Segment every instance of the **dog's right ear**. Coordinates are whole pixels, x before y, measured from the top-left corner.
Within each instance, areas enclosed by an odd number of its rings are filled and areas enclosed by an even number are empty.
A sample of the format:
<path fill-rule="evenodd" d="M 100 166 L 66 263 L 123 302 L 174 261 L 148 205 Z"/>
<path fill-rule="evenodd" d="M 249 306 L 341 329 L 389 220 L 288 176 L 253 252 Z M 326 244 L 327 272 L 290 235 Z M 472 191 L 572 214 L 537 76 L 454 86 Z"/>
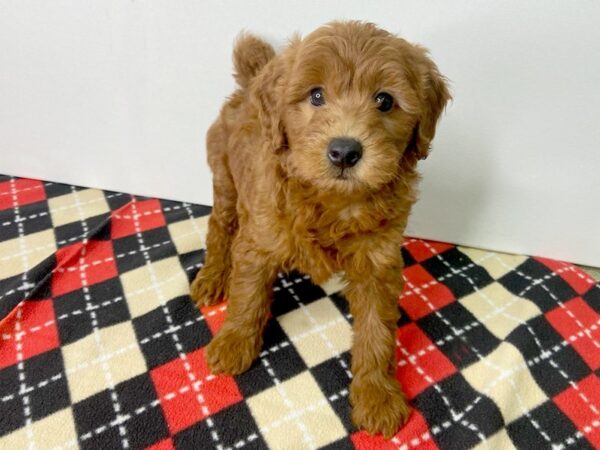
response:
<path fill-rule="evenodd" d="M 251 97 L 257 111 L 259 124 L 261 128 L 261 133 L 273 152 L 277 153 L 283 151 L 287 148 L 287 141 L 283 117 L 283 110 L 284 98 L 283 98 L 285 67 L 283 58 L 277 57 L 269 62 L 255 79 L 252 86 Z"/>

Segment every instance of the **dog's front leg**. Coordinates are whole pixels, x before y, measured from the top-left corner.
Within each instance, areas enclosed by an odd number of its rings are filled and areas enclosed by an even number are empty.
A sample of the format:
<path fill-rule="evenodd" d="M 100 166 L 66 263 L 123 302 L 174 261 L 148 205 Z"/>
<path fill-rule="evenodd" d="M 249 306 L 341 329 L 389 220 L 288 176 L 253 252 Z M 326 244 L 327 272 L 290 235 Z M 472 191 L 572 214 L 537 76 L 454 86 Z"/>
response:
<path fill-rule="evenodd" d="M 252 243 L 239 235 L 233 243 L 232 252 L 232 268 L 229 291 L 229 300 L 226 320 L 206 349 L 206 358 L 209 367 L 214 374 L 228 374 L 233 375 L 241 373 L 248 369 L 256 358 L 262 345 L 262 334 L 269 316 L 270 305 L 272 296 L 272 285 L 277 273 L 277 267 L 268 256 L 258 251 Z"/>
<path fill-rule="evenodd" d="M 402 288 L 401 261 L 384 268 L 378 267 L 369 272 L 355 273 L 347 270 L 348 285 L 345 291 L 354 320 L 352 354 L 352 366 L 353 378 L 350 389 L 350 400 L 353 406 L 352 417 L 355 424 L 372 434 L 382 433 L 386 438 L 391 438 L 410 415 L 410 409 L 401 390 L 399 383 L 395 378 L 395 336 L 399 314 L 397 303 Z"/>

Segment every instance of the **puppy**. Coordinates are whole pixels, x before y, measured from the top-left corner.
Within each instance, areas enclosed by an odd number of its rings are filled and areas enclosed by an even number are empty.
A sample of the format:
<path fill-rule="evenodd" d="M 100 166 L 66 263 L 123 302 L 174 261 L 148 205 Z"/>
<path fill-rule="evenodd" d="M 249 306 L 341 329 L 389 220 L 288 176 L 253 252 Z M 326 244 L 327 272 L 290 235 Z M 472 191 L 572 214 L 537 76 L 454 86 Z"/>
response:
<path fill-rule="evenodd" d="M 350 388 L 353 422 L 370 433 L 392 437 L 411 412 L 395 376 L 395 332 L 399 315 L 397 303 L 403 284 L 400 246 L 410 209 L 415 199 L 416 163 L 427 156 L 439 116 L 450 97 L 445 80 L 424 50 L 369 23 L 353 22 L 332 22 L 302 39 L 293 37 L 288 47 L 277 56 L 270 45 L 251 35 L 241 35 L 234 50 L 235 78 L 239 87 L 228 100 L 207 135 L 208 161 L 213 173 L 214 205 L 209 221 L 206 262 L 192 284 L 191 294 L 197 305 L 210 305 L 227 298 L 229 302 L 226 321 L 206 349 L 207 363 L 214 374 L 238 374 L 248 369 L 261 350 L 263 330 L 269 316 L 272 285 L 278 271 L 300 270 L 320 284 L 338 272 L 344 273 L 345 293 L 353 317 L 352 380 Z"/>

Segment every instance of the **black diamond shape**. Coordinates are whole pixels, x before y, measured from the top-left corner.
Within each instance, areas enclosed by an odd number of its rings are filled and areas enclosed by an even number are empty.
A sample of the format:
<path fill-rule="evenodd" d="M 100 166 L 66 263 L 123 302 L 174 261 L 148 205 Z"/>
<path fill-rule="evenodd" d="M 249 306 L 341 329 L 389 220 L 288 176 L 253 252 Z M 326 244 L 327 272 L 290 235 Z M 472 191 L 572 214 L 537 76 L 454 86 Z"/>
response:
<path fill-rule="evenodd" d="M 128 204 L 131 200 L 131 195 L 125 193 L 110 191 L 103 191 L 104 196 L 107 203 L 111 211 L 116 211 Z"/>
<path fill-rule="evenodd" d="M 48 199 L 73 193 L 75 191 L 80 191 L 86 188 L 81 187 L 67 184 L 59 183 L 44 183 L 44 188 Z"/>
<path fill-rule="evenodd" d="M 41 299 L 48 299 L 52 297 L 51 287 L 52 275 L 52 271 L 56 265 L 56 256 L 53 254 L 34 267 L 29 273 L 28 278 L 34 280 L 35 287 L 31 289 L 28 296 L 30 300 Z"/>
<path fill-rule="evenodd" d="M 416 259 L 415 259 L 409 251 L 404 246 L 401 248 L 401 252 L 404 263 L 404 267 L 409 267 L 417 263 Z"/>
<path fill-rule="evenodd" d="M 210 214 L 212 208 L 207 206 L 167 200 L 162 200 L 161 198 L 160 202 L 167 224 L 171 224 L 177 222 L 205 216 Z"/>
<path fill-rule="evenodd" d="M 26 283 L 24 283 L 22 274 L 0 280 L 0 291 L 4 296 L 0 302 L 0 319 L 6 317 L 18 304 L 27 294 L 28 300 L 34 301 L 40 299 L 46 300 L 51 297 L 49 286 L 51 279 L 51 274 L 56 264 L 55 255 L 51 255 L 28 271 L 26 278 Z"/>
<path fill-rule="evenodd" d="M 31 410 L 31 414 L 33 421 L 38 420 L 66 407 L 70 404 L 70 399 L 68 383 L 64 370 L 64 364 L 61 349 L 55 349 L 25 360 L 24 365 L 25 378 L 28 389 L 28 393 Z"/>
<path fill-rule="evenodd" d="M 548 396 L 552 397 L 565 389 L 569 386 L 569 380 L 576 382 L 590 374 L 591 370 L 574 349 L 568 346 L 562 346 L 563 339 L 547 321 L 543 315 L 528 320 L 525 325 L 519 326 L 508 335 L 506 340 L 519 349 L 528 364 L 528 368 L 537 383 Z M 561 375 L 561 371 L 567 374 L 568 379 Z M 558 348 L 557 352 L 552 348 Z"/>
<path fill-rule="evenodd" d="M 556 444 L 561 443 L 576 433 L 577 429 L 567 416 L 566 417 L 552 401 L 547 401 L 530 412 L 531 419 L 526 416 L 524 416 L 507 425 L 507 431 L 513 442 L 517 448 L 529 449 L 540 448 L 551 448 L 553 442 Z M 574 448 L 581 449 L 594 449 L 585 439 L 580 439 Z M 532 420 L 536 422 L 538 427 L 532 425 Z"/>
<path fill-rule="evenodd" d="M 342 293 L 334 293 L 329 296 L 332 302 L 341 313 L 348 321 L 350 323 L 352 323 L 352 319 L 350 315 L 349 305 L 347 300 Z"/>
<path fill-rule="evenodd" d="M 286 275 L 282 274 L 278 276 L 274 284 L 274 300 L 272 308 L 272 312 L 274 316 L 279 316 L 298 308 L 301 304 L 306 305 L 327 296 L 320 286 L 314 284 L 308 279 L 298 272 L 294 271 Z"/>
<path fill-rule="evenodd" d="M 94 240 L 110 240 L 110 217 L 108 212 L 100 215 L 88 218 L 83 221 L 77 221 L 56 227 L 55 232 L 57 246 L 60 248 L 73 244 L 74 242 L 81 241 L 85 238 L 91 238 Z"/>
<path fill-rule="evenodd" d="M 104 390 L 73 405 L 72 410 L 77 433 L 80 437 L 79 444 L 82 449 L 115 448 L 121 448 L 124 437 L 120 435 L 119 428 L 114 422 L 117 416 L 111 396 L 110 390 Z"/>
<path fill-rule="evenodd" d="M 516 268 L 503 276 L 498 281 L 508 290 L 517 296 L 529 299 L 534 303 L 544 312 L 551 310 L 559 305 L 558 301 L 565 302 L 577 296 L 577 294 L 569 284 L 559 276 L 555 274 L 553 275 L 551 270 L 544 265 L 532 258 L 529 258 Z"/>
<path fill-rule="evenodd" d="M 480 442 L 480 436 L 487 437 L 492 435 L 505 425 L 500 411 L 494 402 L 473 389 L 461 374 L 457 373 L 428 388 L 414 399 L 414 405 L 422 413 L 430 427 L 432 433 L 440 448 L 457 448 L 457 444 L 460 443 L 460 448 L 471 448 Z M 446 405 L 447 400 L 452 410 Z M 473 406 L 466 412 L 468 406 Z"/>
<path fill-rule="evenodd" d="M 12 209 L 8 209 L 0 212 L 0 242 L 6 241 L 17 238 L 19 235 L 19 229 L 14 217 L 13 211 Z"/>
<path fill-rule="evenodd" d="M 166 305 L 172 320 L 170 325 L 162 308 L 157 308 L 139 317 L 133 319 L 133 324 L 136 335 L 149 369 L 153 368 L 179 357 L 179 351 L 176 346 L 174 335 L 186 354 L 206 345 L 210 340 L 212 335 L 204 319 L 190 301 L 188 296 L 180 296 L 169 301 Z"/>
<path fill-rule="evenodd" d="M 0 241 L 5 241 L 19 237 L 20 233 L 23 235 L 28 235 L 49 229 L 53 227 L 47 201 L 44 200 L 33 203 L 24 205 L 19 205 L 19 213 L 17 217 L 15 208 L 4 209 L 0 211 Z"/>
<path fill-rule="evenodd" d="M 108 327 L 131 319 L 124 293 L 119 278 L 114 278 L 89 286 L 87 300 L 83 288 L 55 298 L 54 307 L 60 338 L 62 345 L 66 345 L 86 336 L 92 332 L 92 314 L 96 319 L 98 328 Z"/>
<path fill-rule="evenodd" d="M 213 448 L 220 444 L 225 448 L 266 449 L 266 445 L 247 405 L 243 402 L 239 402 L 210 416 L 212 426 L 207 425 L 207 420 L 197 423 L 175 435 L 173 439 L 175 446 L 178 450 L 196 450 L 200 448 Z M 213 438 L 215 433 L 218 439 Z"/>
<path fill-rule="evenodd" d="M 413 321 L 410 317 L 408 313 L 400 306 L 398 306 L 400 313 L 400 317 L 397 322 L 397 326 L 398 328 L 408 324 L 413 323 Z"/>
<path fill-rule="evenodd" d="M 600 314 L 600 284 L 596 284 L 589 289 L 582 297 L 585 302 L 593 308 L 596 312 Z"/>
<path fill-rule="evenodd" d="M 308 368 L 294 346 L 288 339 L 278 322 L 272 318 L 267 325 L 264 334 L 264 342 L 260 357 L 253 364 L 249 370 L 235 377 L 237 385 L 245 397 L 249 397 L 276 385 L 272 375 L 268 372 L 267 367 L 271 370 L 277 379 L 282 382 L 302 372 Z"/>
<path fill-rule="evenodd" d="M 116 261 L 119 273 L 123 273 L 141 267 L 147 263 L 147 257 L 153 262 L 177 255 L 177 252 L 166 227 L 161 227 L 141 232 L 144 245 L 143 252 L 140 248 L 140 243 L 136 234 L 113 240 L 113 247 Z"/>
<path fill-rule="evenodd" d="M 22 221 L 24 234 L 27 235 L 53 228 L 51 216 L 48 207 L 48 203 L 46 200 L 22 206 L 20 208 L 20 217 L 25 220 Z"/>
<path fill-rule="evenodd" d="M 417 324 L 449 359 L 457 368 L 462 369 L 479 360 L 479 355 L 484 356 L 492 352 L 501 342 L 463 306 L 458 302 L 454 302 L 433 313 L 418 320 Z"/>
<path fill-rule="evenodd" d="M 128 414 L 132 417 L 125 424 L 130 445 L 133 448 L 143 448 L 169 436 L 169 432 L 168 427 L 160 406 L 156 406 L 153 401 L 157 399 L 157 395 L 153 383 L 149 374 L 145 373 L 130 379 L 117 385 L 116 389 L 121 406 L 123 410 L 123 414 Z"/>
<path fill-rule="evenodd" d="M 121 448 L 123 438 L 127 439 L 133 448 L 141 448 L 168 436 L 169 432 L 159 404 L 154 402 L 157 397 L 150 375 L 146 373 L 130 379 L 117 385 L 115 391 L 120 410 L 119 414 L 124 418 L 121 424 L 116 423 L 117 414 L 111 391 L 107 389 L 83 400 L 72 406 L 73 413 L 82 448 Z M 120 434 L 119 425 L 123 425 L 125 432 L 125 437 Z"/>
<path fill-rule="evenodd" d="M 494 281 L 484 268 L 473 263 L 466 255 L 462 253 L 456 248 L 452 248 L 439 255 L 428 259 L 421 263 L 422 267 L 430 273 L 434 278 L 438 280 L 442 279 L 445 286 L 449 288 L 457 299 L 461 298 L 487 286 Z"/>
<path fill-rule="evenodd" d="M 184 268 L 190 284 L 194 280 L 201 267 L 200 265 L 204 263 L 205 259 L 205 250 L 203 249 L 178 255 L 181 266 Z"/>
<path fill-rule="evenodd" d="M 22 273 L 14 276 L 0 280 L 0 292 L 4 293 L 4 295 L 0 302 L 0 319 L 6 317 L 17 305 L 24 297 L 26 293 L 30 288 L 26 285 L 23 284 L 23 280 Z"/>
<path fill-rule="evenodd" d="M 13 365 L 0 370 L 0 436 L 7 434 L 16 429 L 25 425 L 23 398 L 19 394 L 20 387 L 17 366 Z"/>
<path fill-rule="evenodd" d="M 337 358 L 331 358 L 310 369 L 311 374 L 328 400 L 333 409 L 343 424 L 347 432 L 353 432 L 355 428 L 351 421 L 351 409 L 349 401 L 350 378 L 348 376 L 345 369 Z M 350 352 L 345 352 L 339 356 L 349 370 L 350 366 Z"/>

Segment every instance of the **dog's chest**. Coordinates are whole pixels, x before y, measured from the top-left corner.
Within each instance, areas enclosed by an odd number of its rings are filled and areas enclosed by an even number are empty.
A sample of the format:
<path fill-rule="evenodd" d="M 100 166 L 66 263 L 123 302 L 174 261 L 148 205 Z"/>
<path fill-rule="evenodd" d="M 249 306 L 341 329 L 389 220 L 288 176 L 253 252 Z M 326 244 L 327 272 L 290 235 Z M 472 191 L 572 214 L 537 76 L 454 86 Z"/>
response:
<path fill-rule="evenodd" d="M 341 270 L 338 258 L 338 250 L 335 246 L 327 247 L 324 246 L 315 238 L 308 235 L 299 239 L 295 239 L 294 251 L 290 260 L 290 269 L 295 269 L 310 276 L 315 283 L 321 283 L 326 281 L 335 273 Z"/>
<path fill-rule="evenodd" d="M 324 282 L 334 274 L 343 270 L 343 262 L 347 253 L 347 247 L 354 241 L 361 238 L 362 234 L 359 217 L 360 207 L 352 207 L 352 208 L 335 211 L 327 211 L 316 214 L 311 214 L 310 220 L 297 217 L 290 231 L 290 238 L 293 247 L 291 262 L 292 268 L 296 269 L 311 276 L 316 283 Z"/>
<path fill-rule="evenodd" d="M 278 206 L 280 213 L 277 223 L 281 234 L 286 236 L 287 245 L 280 249 L 285 270 L 296 269 L 311 276 L 316 283 L 324 282 L 337 272 L 343 272 L 346 264 L 351 264 L 354 253 L 364 247 L 364 240 L 372 241 L 373 236 L 383 229 L 390 218 L 390 209 L 384 200 L 375 201 L 370 197 L 357 195 L 349 196 L 331 195 L 313 190 L 301 188 L 290 183 Z"/>

